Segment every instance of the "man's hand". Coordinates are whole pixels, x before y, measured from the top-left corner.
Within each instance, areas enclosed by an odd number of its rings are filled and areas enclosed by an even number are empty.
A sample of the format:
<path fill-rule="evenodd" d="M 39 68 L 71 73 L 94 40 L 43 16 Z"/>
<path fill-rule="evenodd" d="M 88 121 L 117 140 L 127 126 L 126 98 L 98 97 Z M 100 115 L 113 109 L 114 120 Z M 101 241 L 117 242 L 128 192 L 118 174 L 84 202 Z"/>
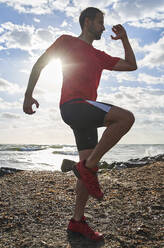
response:
<path fill-rule="evenodd" d="M 34 103 L 38 109 L 39 107 L 39 103 L 31 96 L 25 96 L 24 102 L 23 105 L 23 110 L 25 113 L 30 115 L 35 113 L 37 111 L 33 111 L 32 106 Z"/>
<path fill-rule="evenodd" d="M 115 34 L 116 35 L 115 38 L 112 34 L 111 37 L 114 41 L 115 40 L 126 38 L 127 36 L 126 30 L 124 28 L 121 24 L 117 24 L 119 25 L 113 26 L 112 30 Z"/>

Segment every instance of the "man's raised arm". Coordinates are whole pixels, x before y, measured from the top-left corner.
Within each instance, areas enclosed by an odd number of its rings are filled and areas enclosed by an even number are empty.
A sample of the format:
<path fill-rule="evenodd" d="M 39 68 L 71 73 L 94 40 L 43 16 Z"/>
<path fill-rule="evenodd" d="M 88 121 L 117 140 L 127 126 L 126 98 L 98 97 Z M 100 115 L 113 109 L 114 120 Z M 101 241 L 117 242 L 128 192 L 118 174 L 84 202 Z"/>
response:
<path fill-rule="evenodd" d="M 114 40 L 118 40 L 119 38 L 122 42 L 124 48 L 125 54 L 125 59 L 120 59 L 116 65 L 114 66 L 113 70 L 118 71 L 132 71 L 137 69 L 137 66 L 135 56 L 132 48 L 129 42 L 129 40 L 126 32 L 122 25 L 118 24 L 120 25 L 113 26 L 112 30 L 115 34 L 117 36 L 112 36 L 110 37 Z"/>

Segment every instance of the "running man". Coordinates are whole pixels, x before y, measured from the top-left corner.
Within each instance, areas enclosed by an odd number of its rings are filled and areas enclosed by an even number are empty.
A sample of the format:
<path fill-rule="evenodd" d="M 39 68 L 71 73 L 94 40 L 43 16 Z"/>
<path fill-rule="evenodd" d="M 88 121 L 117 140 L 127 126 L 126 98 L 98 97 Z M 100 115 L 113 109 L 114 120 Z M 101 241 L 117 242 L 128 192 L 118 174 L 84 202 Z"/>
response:
<path fill-rule="evenodd" d="M 102 11 L 96 8 L 90 7 L 81 12 L 79 20 L 82 31 L 79 37 L 75 37 L 68 35 L 62 35 L 43 53 L 34 65 L 31 72 L 25 96 L 23 109 L 26 114 L 34 114 L 32 107 L 34 103 L 38 109 L 39 103 L 32 96 L 34 89 L 43 68 L 54 58 L 60 58 L 62 62 L 63 82 L 61 94 L 60 107 L 62 119 L 70 126 L 74 134 L 79 154 L 79 162 L 74 166 L 73 171 L 77 177 L 76 194 L 76 201 L 74 214 L 68 225 L 68 231 L 78 232 L 87 237 L 93 240 L 100 240 L 104 237 L 99 233 L 92 230 L 87 223 L 84 215 L 84 211 L 89 195 L 98 199 L 102 199 L 103 195 L 97 178 L 98 164 L 103 155 L 108 151 L 127 133 L 134 123 L 134 116 L 130 111 L 110 104 L 100 102 L 96 102 L 97 94 L 97 90 L 103 69 L 118 71 L 132 71 L 137 69 L 135 56 L 128 39 L 126 31 L 123 26 L 119 24 L 113 27 L 114 36 L 110 36 L 114 40 L 121 40 L 125 53 L 125 59 L 113 57 L 104 52 L 94 48 L 92 44 L 94 40 L 100 40 L 102 34 L 105 29 L 104 24 L 104 15 Z M 97 128 L 106 126 L 106 128 L 99 142 L 98 141 Z"/>

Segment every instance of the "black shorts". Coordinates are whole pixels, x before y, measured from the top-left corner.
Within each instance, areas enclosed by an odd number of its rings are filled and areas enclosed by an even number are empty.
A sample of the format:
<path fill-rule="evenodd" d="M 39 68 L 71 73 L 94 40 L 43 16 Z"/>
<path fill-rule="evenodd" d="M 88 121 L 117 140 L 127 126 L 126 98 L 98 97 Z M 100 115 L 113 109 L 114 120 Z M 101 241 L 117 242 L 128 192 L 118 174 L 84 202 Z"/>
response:
<path fill-rule="evenodd" d="M 74 133 L 78 151 L 89 149 L 93 149 L 96 145 L 98 142 L 98 138 L 97 129 L 98 127 L 102 127 L 104 126 L 104 122 L 105 116 L 110 109 L 113 105 L 89 100 L 77 99 L 73 99 L 61 105 L 60 107 L 62 119 L 72 128 Z"/>

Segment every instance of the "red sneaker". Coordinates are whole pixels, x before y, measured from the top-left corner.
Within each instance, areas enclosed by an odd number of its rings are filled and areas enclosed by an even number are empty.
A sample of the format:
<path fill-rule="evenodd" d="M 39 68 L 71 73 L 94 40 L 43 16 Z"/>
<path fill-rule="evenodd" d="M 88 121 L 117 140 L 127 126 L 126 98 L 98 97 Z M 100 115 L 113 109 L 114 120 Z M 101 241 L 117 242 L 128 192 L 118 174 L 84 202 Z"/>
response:
<path fill-rule="evenodd" d="M 74 173 L 78 178 L 82 180 L 87 189 L 89 194 L 93 197 L 99 199 L 97 200 L 101 200 L 103 197 L 103 193 L 100 189 L 100 187 L 96 173 L 95 173 L 97 170 L 96 168 L 94 173 L 93 171 L 93 169 L 89 169 L 85 167 L 85 161 L 81 161 L 75 165 L 73 169 Z"/>
<path fill-rule="evenodd" d="M 76 166 L 77 162 L 71 160 L 65 159 L 64 159 L 61 166 L 61 171 L 64 172 L 68 172 L 72 170 L 74 170 L 72 169 Z M 99 169 L 97 165 L 96 167 L 92 168 L 91 170 L 95 173 L 97 173 L 98 169 Z"/>
<path fill-rule="evenodd" d="M 85 215 L 80 221 L 76 221 L 72 218 L 69 223 L 67 230 L 69 233 L 69 231 L 77 233 L 79 233 L 87 238 L 88 238 L 94 241 L 98 241 L 103 240 L 103 235 L 98 232 L 94 232 L 89 226 L 86 222 L 85 219 Z"/>

